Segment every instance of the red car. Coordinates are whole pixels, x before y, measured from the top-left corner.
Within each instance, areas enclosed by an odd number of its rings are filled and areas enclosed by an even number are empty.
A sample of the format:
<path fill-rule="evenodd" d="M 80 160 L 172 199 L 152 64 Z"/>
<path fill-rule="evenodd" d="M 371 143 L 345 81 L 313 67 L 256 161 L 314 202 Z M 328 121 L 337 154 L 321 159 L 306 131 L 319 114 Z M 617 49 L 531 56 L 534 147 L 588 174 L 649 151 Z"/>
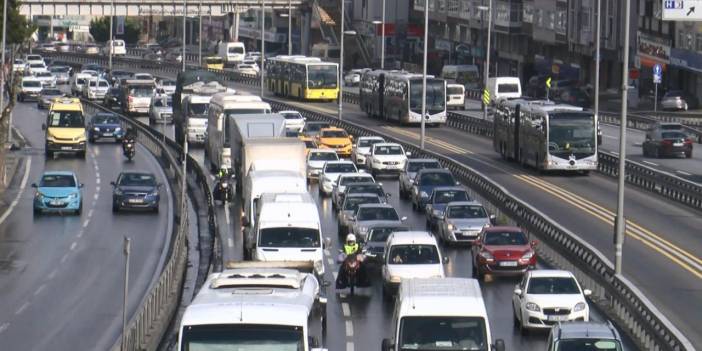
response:
<path fill-rule="evenodd" d="M 534 269 L 537 262 L 537 255 L 534 249 L 537 243 L 536 241 L 529 241 L 527 237 L 519 227 L 501 226 L 495 227 L 484 227 L 472 249 L 473 259 L 473 276 L 479 278 L 483 278 L 485 274 L 520 275 L 530 269 Z"/>

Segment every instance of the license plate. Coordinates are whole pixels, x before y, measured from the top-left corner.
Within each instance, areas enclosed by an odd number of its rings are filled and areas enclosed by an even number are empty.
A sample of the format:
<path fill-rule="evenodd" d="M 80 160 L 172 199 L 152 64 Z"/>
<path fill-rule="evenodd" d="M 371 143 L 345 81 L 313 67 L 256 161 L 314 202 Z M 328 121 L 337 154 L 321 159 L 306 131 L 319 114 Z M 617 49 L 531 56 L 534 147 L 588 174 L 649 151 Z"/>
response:
<path fill-rule="evenodd" d="M 129 199 L 128 202 L 131 203 L 142 203 L 145 201 L 142 199 Z"/>
<path fill-rule="evenodd" d="M 113 133 L 103 133 L 103 136 L 108 137 L 114 136 L 113 135 Z"/>
<path fill-rule="evenodd" d="M 55 206 L 60 206 L 64 204 L 62 201 L 58 200 L 51 200 L 50 203 L 50 205 Z"/>
<path fill-rule="evenodd" d="M 566 321 L 568 316 L 556 316 L 550 315 L 552 316 L 547 316 L 547 319 L 550 321 Z"/>
<path fill-rule="evenodd" d="M 681 142 L 676 142 L 678 143 L 673 143 L 673 146 L 676 147 L 682 147 L 684 144 Z"/>
<path fill-rule="evenodd" d="M 515 261 L 503 261 L 499 263 L 500 266 L 505 267 L 515 267 L 517 266 L 517 262 Z"/>
<path fill-rule="evenodd" d="M 72 150 L 72 147 L 68 146 L 63 146 L 62 145 L 61 150 Z"/>

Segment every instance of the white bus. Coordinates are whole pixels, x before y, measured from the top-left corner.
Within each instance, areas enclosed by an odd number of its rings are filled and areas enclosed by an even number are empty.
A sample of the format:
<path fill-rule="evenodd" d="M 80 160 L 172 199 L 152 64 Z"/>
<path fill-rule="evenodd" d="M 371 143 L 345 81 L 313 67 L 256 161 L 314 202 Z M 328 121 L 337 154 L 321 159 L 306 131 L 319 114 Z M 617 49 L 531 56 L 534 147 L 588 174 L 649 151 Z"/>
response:
<path fill-rule="evenodd" d="M 214 172 L 222 168 L 231 170 L 231 154 L 229 132 L 229 128 L 228 124 L 230 119 L 225 117 L 244 114 L 270 114 L 272 110 L 269 104 L 262 101 L 260 97 L 252 95 L 239 95 L 231 93 L 217 93 L 211 99 L 207 114 L 207 133 L 205 145 L 205 156 L 209 161 L 211 170 Z"/>
<path fill-rule="evenodd" d="M 585 110 L 579 107 L 540 100 L 515 99 L 498 102 L 494 117 L 494 132 L 493 147 L 503 158 L 516 160 L 519 164 L 532 166 L 540 171 L 556 170 L 567 171 L 576 171 L 586 173 L 592 170 L 597 170 L 598 161 L 597 140 L 598 121 L 593 112 Z"/>
<path fill-rule="evenodd" d="M 421 75 L 400 71 L 387 71 L 377 70 L 364 73 L 361 79 L 360 86 L 359 103 L 362 110 L 371 118 L 375 117 L 387 120 L 394 120 L 401 124 L 420 124 L 422 108 L 422 90 L 423 80 Z M 426 102 L 426 110 L 425 123 L 438 125 L 446 123 L 446 82 L 442 79 L 427 75 Z"/>

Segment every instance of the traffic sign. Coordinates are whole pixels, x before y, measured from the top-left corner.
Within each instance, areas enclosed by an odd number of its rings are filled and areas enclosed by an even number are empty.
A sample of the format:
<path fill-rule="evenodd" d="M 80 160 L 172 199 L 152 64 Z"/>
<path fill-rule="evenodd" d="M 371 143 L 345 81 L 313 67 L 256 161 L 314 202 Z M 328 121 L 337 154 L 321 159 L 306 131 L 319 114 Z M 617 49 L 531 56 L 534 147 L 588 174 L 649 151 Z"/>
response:
<path fill-rule="evenodd" d="M 551 82 L 552 78 L 550 77 L 548 77 L 545 82 L 546 84 L 546 86 L 549 90 L 551 87 Z"/>
<path fill-rule="evenodd" d="M 656 84 L 660 84 L 662 81 L 662 68 L 661 64 L 655 64 L 653 67 L 653 83 Z"/>
<path fill-rule="evenodd" d="M 702 21 L 702 0 L 663 0 L 662 19 L 666 21 Z"/>

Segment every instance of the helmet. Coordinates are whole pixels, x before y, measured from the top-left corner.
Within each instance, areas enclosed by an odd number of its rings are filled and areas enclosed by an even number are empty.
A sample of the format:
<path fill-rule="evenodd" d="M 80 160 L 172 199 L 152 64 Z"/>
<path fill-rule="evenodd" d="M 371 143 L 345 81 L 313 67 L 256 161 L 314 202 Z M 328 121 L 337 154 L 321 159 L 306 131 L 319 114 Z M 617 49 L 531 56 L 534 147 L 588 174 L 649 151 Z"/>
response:
<path fill-rule="evenodd" d="M 348 234 L 346 237 L 346 241 L 349 242 L 356 242 L 356 236 L 353 234 Z"/>

